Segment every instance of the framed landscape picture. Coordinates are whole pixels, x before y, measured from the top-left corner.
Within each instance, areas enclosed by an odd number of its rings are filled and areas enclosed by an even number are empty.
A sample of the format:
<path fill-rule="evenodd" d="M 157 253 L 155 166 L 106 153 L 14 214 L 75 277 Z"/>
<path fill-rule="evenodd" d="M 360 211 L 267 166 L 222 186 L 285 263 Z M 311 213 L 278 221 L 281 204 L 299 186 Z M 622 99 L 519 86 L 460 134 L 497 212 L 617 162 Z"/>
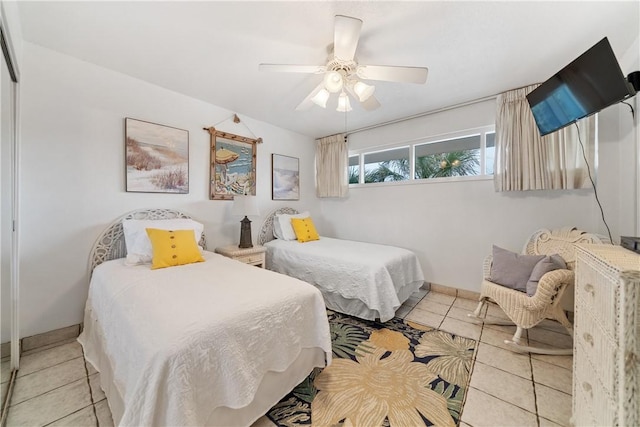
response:
<path fill-rule="evenodd" d="M 276 154 L 272 154 L 272 200 L 299 200 L 299 159 L 292 157 Z"/>
<path fill-rule="evenodd" d="M 125 123 L 126 180 L 126 192 L 133 192 L 189 194 L 189 131 L 134 119 L 126 118 Z"/>

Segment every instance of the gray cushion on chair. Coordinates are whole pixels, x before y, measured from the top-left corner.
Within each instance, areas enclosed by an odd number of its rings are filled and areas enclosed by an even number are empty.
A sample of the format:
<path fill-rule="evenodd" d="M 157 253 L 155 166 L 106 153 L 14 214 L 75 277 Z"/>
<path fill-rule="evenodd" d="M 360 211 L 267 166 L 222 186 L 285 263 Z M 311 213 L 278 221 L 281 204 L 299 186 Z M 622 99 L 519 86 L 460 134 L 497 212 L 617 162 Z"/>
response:
<path fill-rule="evenodd" d="M 566 263 L 562 257 L 558 254 L 555 254 L 550 256 L 546 256 L 535 265 L 533 269 L 530 277 L 526 285 L 526 291 L 528 296 L 533 296 L 536 292 L 539 280 L 548 272 L 560 269 L 566 269 L 567 267 Z"/>
<path fill-rule="evenodd" d="M 546 257 L 543 255 L 524 255 L 512 252 L 493 245 L 493 258 L 490 273 L 490 281 L 522 292 L 527 292 L 527 284 L 534 268 L 538 262 Z"/>

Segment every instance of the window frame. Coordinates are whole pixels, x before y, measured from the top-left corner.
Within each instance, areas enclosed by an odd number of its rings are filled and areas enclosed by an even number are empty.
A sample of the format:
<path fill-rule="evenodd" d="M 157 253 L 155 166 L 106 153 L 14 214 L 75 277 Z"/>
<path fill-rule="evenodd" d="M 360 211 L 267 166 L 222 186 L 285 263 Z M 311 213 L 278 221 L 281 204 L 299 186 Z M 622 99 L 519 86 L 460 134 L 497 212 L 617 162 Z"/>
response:
<path fill-rule="evenodd" d="M 350 188 L 378 186 L 408 185 L 466 181 L 493 180 L 493 174 L 486 175 L 486 134 L 495 133 L 495 125 L 488 125 L 459 131 L 451 132 L 404 141 L 400 141 L 390 144 L 364 148 L 356 150 L 349 150 L 348 154 L 349 160 L 357 155 L 359 168 L 359 179 L 357 184 L 353 183 L 348 184 Z M 415 179 L 415 172 L 416 146 L 433 143 L 443 142 L 480 135 L 480 173 L 475 175 Z M 364 162 L 365 155 L 396 149 L 409 147 L 409 176 L 407 180 L 397 181 L 377 182 L 365 183 Z"/>
<path fill-rule="evenodd" d="M 396 180 L 373 182 L 368 183 L 364 182 L 366 175 L 366 168 L 365 157 L 368 155 L 373 155 L 386 152 L 407 149 L 408 151 L 408 161 L 411 162 L 411 157 L 413 149 L 413 146 L 409 144 L 399 144 L 392 147 L 381 148 L 371 151 L 367 151 L 360 154 L 359 157 L 361 165 L 360 172 L 360 177 L 359 181 L 363 184 L 375 184 L 385 182 L 387 183 L 392 182 L 405 182 L 410 180 L 410 174 L 406 179 L 400 180 Z"/>

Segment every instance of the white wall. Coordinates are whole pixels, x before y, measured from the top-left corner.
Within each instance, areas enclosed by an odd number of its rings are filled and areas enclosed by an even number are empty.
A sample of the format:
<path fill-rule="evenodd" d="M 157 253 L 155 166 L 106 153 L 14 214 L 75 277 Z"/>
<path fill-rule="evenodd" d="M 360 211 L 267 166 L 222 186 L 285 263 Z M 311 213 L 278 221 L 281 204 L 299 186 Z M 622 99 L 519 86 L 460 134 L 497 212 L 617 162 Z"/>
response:
<path fill-rule="evenodd" d="M 225 121 L 232 112 L 26 42 L 23 47 L 21 103 L 22 124 L 21 147 L 21 337 L 28 336 L 81 322 L 88 288 L 87 271 L 88 254 L 99 233 L 112 221 L 124 213 L 140 208 L 163 207 L 183 210 L 204 223 L 209 249 L 239 241 L 240 218 L 230 217 L 231 201 L 208 201 L 209 159 L 209 135 L 203 128 Z M 315 149 L 312 139 L 240 115 L 243 122 L 254 135 L 263 138 L 264 143 L 258 146 L 257 173 L 257 192 L 262 218 L 252 221 L 254 242 L 263 218 L 274 208 L 286 205 L 318 211 L 315 195 L 313 166 Z M 190 190 L 188 195 L 125 193 L 124 120 L 125 116 L 189 130 Z M 271 202 L 271 152 L 300 158 L 301 197 L 299 202 Z M 246 129 L 239 123 L 237 133 L 248 136 Z"/>
<path fill-rule="evenodd" d="M 618 105 L 623 111 L 620 115 L 620 133 L 622 142 L 621 146 L 620 161 L 625 170 L 621 172 L 621 185 L 628 181 L 627 177 L 631 177 L 635 184 L 635 188 L 626 190 L 625 197 L 621 204 L 621 211 L 631 214 L 631 222 L 634 222 L 634 232 L 626 231 L 631 229 L 630 225 L 625 224 L 625 231 L 632 236 L 640 236 L 640 96 L 638 95 L 627 101 L 635 111 L 635 117 L 631 117 L 631 110 L 628 105 Z M 633 43 L 625 53 L 621 55 L 619 63 L 625 75 L 635 71 L 640 71 L 640 35 L 638 35 Z M 631 196 L 629 192 L 635 192 L 635 198 Z M 632 204 L 635 199 L 635 206 Z"/>
<path fill-rule="evenodd" d="M 323 225 L 321 233 L 337 237 L 390 244 L 408 248 L 417 253 L 428 282 L 475 291 L 480 289 L 482 260 L 491 252 L 492 243 L 519 252 L 529 234 L 540 228 L 553 228 L 571 225 L 594 233 L 607 234 L 591 190 L 534 191 L 495 193 L 492 179 L 456 182 L 433 182 L 351 187 L 348 199 L 325 199 L 321 201 L 322 217 L 339 219 Z M 619 209 L 635 202 L 632 178 L 627 174 L 629 169 L 621 163 L 628 161 L 629 147 L 635 143 L 629 136 L 620 137 L 621 122 L 626 120 L 624 110 L 616 106 L 604 111 L 600 118 L 600 163 L 598 173 L 598 190 L 604 206 L 607 221 L 616 242 L 619 235 L 633 232 L 634 213 Z M 354 150 L 488 125 L 495 122 L 495 100 L 490 100 L 367 131 L 356 133 L 349 137 L 350 149 Z"/>

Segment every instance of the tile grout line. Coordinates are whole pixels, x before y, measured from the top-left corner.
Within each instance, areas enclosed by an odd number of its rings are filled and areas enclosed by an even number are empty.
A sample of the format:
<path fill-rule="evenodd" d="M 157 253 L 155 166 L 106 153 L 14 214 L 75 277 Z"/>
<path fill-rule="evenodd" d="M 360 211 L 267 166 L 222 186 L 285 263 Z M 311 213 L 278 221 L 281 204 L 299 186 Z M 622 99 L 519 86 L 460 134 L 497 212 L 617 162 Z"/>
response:
<path fill-rule="evenodd" d="M 530 368 L 531 375 L 530 378 L 532 383 L 534 402 L 535 413 L 533 413 L 536 418 L 537 427 L 540 427 L 540 425 L 537 401 L 535 390 L 535 382 L 533 376 L 533 368 L 531 360 L 531 353 L 528 353 L 528 357 Z M 476 389 L 489 395 L 508 404 L 519 408 L 527 412 L 532 413 L 526 409 L 512 403 L 504 400 L 485 391 L 480 390 Z M 478 347 L 480 344 L 481 340 L 486 324 L 482 322 L 481 336 L 480 337 Z M 501 369 L 496 367 L 494 368 L 510 374 L 520 378 L 527 379 L 517 375 Z M 492 345 L 493 347 L 503 349 L 503 348 L 487 343 L 482 342 L 482 344 L 488 345 Z M 488 307 L 486 307 L 485 320 L 488 315 Z M 527 344 L 528 342 L 528 330 L 527 332 Z M 475 367 L 475 361 L 474 364 Z"/>
<path fill-rule="evenodd" d="M 14 387 L 17 379 L 17 370 L 13 369 L 11 372 L 9 382 L 7 386 L 6 394 L 3 402 L 2 403 L 2 409 L 0 412 L 0 426 L 5 426 L 8 418 L 8 413 L 11 407 L 10 403 L 13 392 Z"/>
<path fill-rule="evenodd" d="M 472 361 L 471 369 L 469 373 L 469 377 L 467 389 L 465 395 L 462 406 L 462 412 L 460 413 L 459 424 L 463 422 L 462 417 L 469 393 L 469 391 L 472 387 L 471 386 L 471 381 L 472 377 L 477 361 L 477 356 L 481 342 L 480 339 L 482 335 L 484 324 L 481 324 L 481 330 L 480 335 L 477 341 L 476 340 L 476 345 L 473 356 Z M 473 427 L 473 425 L 465 421 L 465 423 L 471 427 Z M 454 301 L 455 303 L 455 298 Z M 452 305 L 453 307 L 453 302 Z"/>
<path fill-rule="evenodd" d="M 453 305 L 453 304 L 455 301 L 456 297 L 454 297 L 454 300 L 450 303 L 449 307 L 443 317 L 438 327 L 439 330 L 441 330 L 442 325 L 446 319 L 450 310 Z M 459 335 L 457 334 L 456 334 L 454 335 Z M 447 333 L 449 333 L 448 331 Z"/>
<path fill-rule="evenodd" d="M 86 406 L 75 411 L 65 415 L 62 417 L 52 421 L 48 423 L 43 425 L 43 427 L 49 426 L 52 424 L 64 419 L 65 418 L 69 416 L 77 413 L 89 407 L 89 406 L 93 406 L 90 404 Z"/>
<path fill-rule="evenodd" d="M 536 407 L 536 412 L 533 412 L 516 404 L 507 401 L 487 391 L 483 390 L 470 386 L 469 388 L 485 394 L 510 406 L 516 407 L 517 408 L 528 413 L 536 416 L 536 420 L 538 418 L 537 409 Z"/>
<path fill-rule="evenodd" d="M 536 418 L 537 426 L 540 427 L 540 417 L 538 404 L 536 383 L 535 378 L 533 364 L 531 354 L 529 351 L 528 355 L 528 359 L 531 371 L 531 379 L 533 386 L 533 391 L 534 403 L 536 411 Z M 528 341 L 528 330 L 527 332 L 527 343 Z"/>
<path fill-rule="evenodd" d="M 80 378 L 59 386 L 47 391 L 31 397 L 29 398 L 14 404 L 9 405 L 9 407 L 17 406 L 22 405 L 34 399 L 51 393 L 67 386 L 71 384 L 79 382 L 83 380 L 84 379 Z M 18 378 L 16 378 L 17 382 Z M 20 377 L 23 378 L 25 377 Z"/>
<path fill-rule="evenodd" d="M 96 421 L 96 427 L 100 427 L 100 423 L 97 414 L 97 410 L 96 410 L 94 398 L 90 381 L 88 368 L 87 366 L 87 362 L 84 351 L 84 347 L 82 347 L 82 353 L 84 362 L 85 376 L 87 385 L 89 390 L 90 400 L 94 417 Z"/>
<path fill-rule="evenodd" d="M 470 385 L 472 375 L 475 368 L 476 363 L 483 363 L 479 362 L 475 359 L 478 350 L 477 348 L 474 357 L 474 362 L 472 366 L 472 370 L 470 374 L 469 383 L 469 389 L 473 389 L 477 391 L 488 395 L 508 405 L 513 406 L 536 416 L 537 423 L 537 427 L 540 427 L 538 420 L 539 416 L 537 412 L 537 404 L 536 407 L 536 412 L 534 413 L 513 403 L 507 401 L 486 391 L 475 388 Z M 484 331 L 484 322 L 481 326 L 481 333 L 480 338 L 477 342 L 479 347 L 481 342 L 480 340 Z M 465 400 L 463 403 L 463 413 L 464 411 L 464 404 L 466 404 L 466 399 L 468 394 L 465 395 Z M 463 421 L 467 424 L 473 427 L 469 422 Z M 535 387 L 534 389 L 534 402 L 535 400 Z M 460 422 L 462 422 L 462 415 L 460 418 Z M 485 342 L 481 344 L 486 344 Z"/>
<path fill-rule="evenodd" d="M 58 366 L 76 359 L 83 358 L 84 361 L 84 357 L 83 355 L 81 356 L 73 357 L 69 359 L 53 364 L 45 366 L 41 368 L 25 374 L 24 375 L 20 375 L 19 378 L 25 378 L 29 376 L 30 375 L 39 373 L 47 369 Z M 23 366 L 23 370 L 24 372 L 24 368 Z"/>

